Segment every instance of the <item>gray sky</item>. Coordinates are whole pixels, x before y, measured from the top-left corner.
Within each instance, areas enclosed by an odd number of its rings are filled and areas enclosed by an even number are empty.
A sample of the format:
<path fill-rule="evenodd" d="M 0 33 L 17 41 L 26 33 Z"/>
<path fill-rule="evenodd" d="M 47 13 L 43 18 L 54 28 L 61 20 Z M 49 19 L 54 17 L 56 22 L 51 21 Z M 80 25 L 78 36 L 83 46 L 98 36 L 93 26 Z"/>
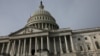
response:
<path fill-rule="evenodd" d="M 49 11 L 56 20 L 58 24 L 60 27 L 61 28 L 65 28 L 70 27 L 72 29 L 80 29 L 89 28 L 96 27 L 100 27 L 100 0 L 43 0 L 43 3 L 45 7 L 45 10 Z M 38 9 L 40 2 L 40 0 L 0 0 L 0 35 L 7 35 L 18 30 L 19 29 L 20 29 L 26 25 L 27 21 L 30 16 L 31 15 Z"/>

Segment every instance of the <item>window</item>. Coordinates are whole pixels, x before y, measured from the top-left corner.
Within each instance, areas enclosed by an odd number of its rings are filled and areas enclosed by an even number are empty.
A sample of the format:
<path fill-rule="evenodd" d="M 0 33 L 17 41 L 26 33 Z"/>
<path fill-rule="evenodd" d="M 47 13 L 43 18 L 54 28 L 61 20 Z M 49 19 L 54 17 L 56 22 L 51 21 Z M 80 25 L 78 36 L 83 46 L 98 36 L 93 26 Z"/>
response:
<path fill-rule="evenodd" d="M 95 35 L 94 38 L 95 39 L 96 39 Z"/>
<path fill-rule="evenodd" d="M 85 37 L 85 40 L 87 40 L 87 37 Z"/>
<path fill-rule="evenodd" d="M 99 49 L 100 49 L 99 43 L 96 41 L 95 44 L 98 50 Z"/>
<path fill-rule="evenodd" d="M 80 38 L 77 39 L 80 40 Z"/>
<path fill-rule="evenodd" d="M 80 51 L 83 51 L 83 49 L 81 45 L 80 47 Z"/>
<path fill-rule="evenodd" d="M 88 44 L 87 46 L 88 50 L 90 50 L 90 46 Z"/>

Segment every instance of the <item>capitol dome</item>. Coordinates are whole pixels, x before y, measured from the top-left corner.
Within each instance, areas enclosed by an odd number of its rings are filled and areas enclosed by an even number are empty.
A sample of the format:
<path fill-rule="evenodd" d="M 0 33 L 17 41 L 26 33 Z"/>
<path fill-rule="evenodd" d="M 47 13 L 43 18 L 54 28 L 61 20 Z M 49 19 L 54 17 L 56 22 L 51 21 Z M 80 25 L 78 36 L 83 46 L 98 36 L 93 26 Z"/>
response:
<path fill-rule="evenodd" d="M 35 16 L 36 15 L 41 15 L 42 14 L 47 15 L 51 15 L 49 12 L 43 9 L 41 9 L 37 10 L 33 15 Z"/>
<path fill-rule="evenodd" d="M 26 26 L 29 27 L 29 26 L 33 26 L 34 28 L 41 29 L 59 29 L 59 27 L 56 22 L 56 21 L 53 17 L 48 11 L 44 10 L 44 5 L 42 4 L 42 0 L 39 7 L 39 10 L 35 11 L 35 12 L 29 19 Z"/>

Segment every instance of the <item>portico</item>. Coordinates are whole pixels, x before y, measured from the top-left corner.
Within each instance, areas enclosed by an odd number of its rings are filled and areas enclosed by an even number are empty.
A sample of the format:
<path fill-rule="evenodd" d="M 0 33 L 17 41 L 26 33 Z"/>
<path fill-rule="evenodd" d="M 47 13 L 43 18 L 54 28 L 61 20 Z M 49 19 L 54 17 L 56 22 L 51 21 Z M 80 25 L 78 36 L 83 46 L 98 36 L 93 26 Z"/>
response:
<path fill-rule="evenodd" d="M 45 34 L 41 36 L 39 36 L 39 35 L 34 37 L 31 37 L 23 38 L 23 36 L 18 36 L 14 37 L 13 35 L 13 39 L 11 36 L 10 40 L 12 40 L 7 42 L 8 43 L 2 43 L 2 48 L 1 52 L 4 52 L 4 48 L 6 48 L 6 53 L 10 53 L 10 52 L 14 54 L 12 55 L 17 55 L 18 56 L 23 55 L 23 56 L 28 55 L 32 55 L 31 52 L 33 48 L 35 51 L 34 55 L 35 54 L 36 54 L 38 50 L 42 50 L 45 49 L 46 51 L 46 48 L 49 52 L 50 53 L 54 53 L 52 54 L 57 55 L 59 52 L 61 54 L 74 52 L 73 48 L 74 46 L 73 47 L 73 42 L 70 40 L 72 40 L 70 36 L 70 35 L 55 36 L 50 35 L 52 36 L 48 36 L 51 34 L 45 35 Z M 42 34 L 44 33 L 39 34 L 41 35 Z M 7 47 L 4 46 L 7 45 Z M 53 47 L 54 48 L 51 47 L 52 45 Z M 31 36 L 30 34 L 29 36 Z"/>

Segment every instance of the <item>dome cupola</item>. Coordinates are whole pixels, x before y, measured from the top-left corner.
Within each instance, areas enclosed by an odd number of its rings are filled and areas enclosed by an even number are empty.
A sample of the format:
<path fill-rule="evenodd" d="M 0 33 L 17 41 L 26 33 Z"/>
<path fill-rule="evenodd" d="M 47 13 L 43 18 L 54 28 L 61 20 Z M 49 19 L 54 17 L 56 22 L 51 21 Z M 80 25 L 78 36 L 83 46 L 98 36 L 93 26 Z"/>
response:
<path fill-rule="evenodd" d="M 34 12 L 33 16 L 30 17 L 28 21 L 26 26 L 28 27 L 33 26 L 34 28 L 41 29 L 59 29 L 59 27 L 56 23 L 56 21 L 48 11 L 44 10 L 44 5 L 42 4 L 42 0 L 40 3 L 39 10 L 35 11 L 35 14 Z"/>

